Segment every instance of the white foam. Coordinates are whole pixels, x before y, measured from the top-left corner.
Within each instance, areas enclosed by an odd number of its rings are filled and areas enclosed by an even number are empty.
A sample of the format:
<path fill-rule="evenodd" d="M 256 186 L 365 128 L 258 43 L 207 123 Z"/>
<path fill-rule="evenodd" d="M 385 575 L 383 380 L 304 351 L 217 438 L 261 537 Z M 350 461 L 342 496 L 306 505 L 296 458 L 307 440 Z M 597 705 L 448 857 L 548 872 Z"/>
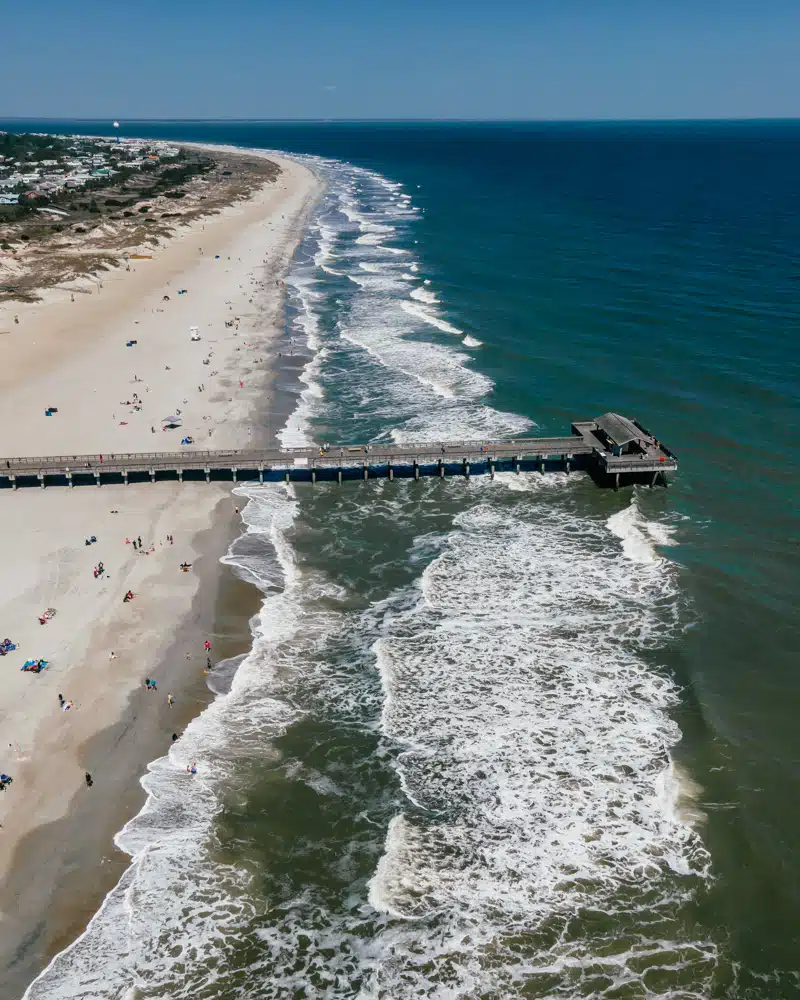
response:
<path fill-rule="evenodd" d="M 677 785 L 667 751 L 681 736 L 669 713 L 677 698 L 676 685 L 639 655 L 666 642 L 678 627 L 675 572 L 666 561 L 634 561 L 615 548 L 614 532 L 599 518 L 576 510 L 571 498 L 577 479 L 563 476 L 562 502 L 539 488 L 549 476 L 505 477 L 529 485 L 511 507 L 494 498 L 507 484 L 485 480 L 467 487 L 474 498 L 423 575 L 418 600 L 374 648 L 386 697 L 381 723 L 386 737 L 401 748 L 397 766 L 411 803 L 389 826 L 384 853 L 370 884 L 370 903 L 389 917 L 408 920 L 386 933 L 396 960 L 382 981 L 384 994 L 403 999 L 423 995 L 424 984 L 447 983 L 448 993 L 434 989 L 432 996 L 517 995 L 510 984 L 547 970 L 553 978 L 548 995 L 575 995 L 571 969 L 603 967 L 609 953 L 607 934 L 588 925 L 538 953 L 535 942 L 551 927 L 579 925 L 582 913 L 602 911 L 615 926 L 615 937 L 639 942 L 615 955 L 616 972 L 622 982 L 643 987 L 641 954 L 649 950 L 675 973 L 677 985 L 685 985 L 680 969 L 694 969 L 701 984 L 716 956 L 713 944 L 688 938 L 679 913 L 708 871 L 708 857 L 697 835 L 676 809 Z M 646 913 L 656 912 L 651 932 Z"/>
<path fill-rule="evenodd" d="M 502 438 L 518 436 L 529 430 L 533 425 L 529 419 L 518 415 L 500 411 L 481 403 L 457 397 L 452 405 L 444 409 L 440 404 L 434 418 L 429 414 L 409 417 L 401 423 L 396 422 L 390 433 L 391 440 L 398 444 L 420 441 L 427 441 L 498 440 Z"/>
<path fill-rule="evenodd" d="M 463 344 L 468 347 L 475 348 L 482 346 L 483 342 L 467 334 L 462 341 Z"/>
<path fill-rule="evenodd" d="M 410 294 L 411 298 L 426 304 L 436 304 L 440 301 L 435 294 L 423 288 L 415 288 Z"/>
<path fill-rule="evenodd" d="M 445 333 L 461 336 L 464 332 L 453 325 L 442 319 L 436 314 L 422 306 L 408 302 L 403 302 L 400 307 L 409 314 L 429 325 Z"/>
<path fill-rule="evenodd" d="M 384 237 L 381 233 L 368 232 L 354 240 L 356 244 L 360 245 L 377 247 L 382 245 Z"/>
<path fill-rule="evenodd" d="M 610 531 L 622 541 L 622 550 L 626 557 L 639 563 L 658 563 L 664 558 L 657 552 L 656 545 L 667 546 L 677 544 L 674 539 L 674 529 L 666 525 L 648 522 L 641 516 L 635 495 L 627 507 L 609 518 L 607 523 Z"/>

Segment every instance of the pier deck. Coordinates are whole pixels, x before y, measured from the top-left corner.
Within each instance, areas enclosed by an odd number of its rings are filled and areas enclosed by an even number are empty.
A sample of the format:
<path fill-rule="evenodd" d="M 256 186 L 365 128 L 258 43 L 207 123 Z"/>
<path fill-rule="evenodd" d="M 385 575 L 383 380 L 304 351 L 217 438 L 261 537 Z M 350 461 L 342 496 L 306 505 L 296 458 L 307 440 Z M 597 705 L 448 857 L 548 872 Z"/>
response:
<path fill-rule="evenodd" d="M 0 458 L 0 488 L 31 486 L 102 484 L 168 480 L 313 482 L 331 480 L 432 476 L 530 470 L 545 472 L 582 470 L 590 473 L 599 485 L 617 486 L 630 482 L 649 482 L 653 485 L 678 466 L 674 455 L 636 422 L 612 413 L 596 420 L 572 424 L 571 436 L 494 441 L 418 442 L 403 444 L 336 445 L 317 448 L 218 451 L 184 450 L 177 452 L 128 453 Z"/>

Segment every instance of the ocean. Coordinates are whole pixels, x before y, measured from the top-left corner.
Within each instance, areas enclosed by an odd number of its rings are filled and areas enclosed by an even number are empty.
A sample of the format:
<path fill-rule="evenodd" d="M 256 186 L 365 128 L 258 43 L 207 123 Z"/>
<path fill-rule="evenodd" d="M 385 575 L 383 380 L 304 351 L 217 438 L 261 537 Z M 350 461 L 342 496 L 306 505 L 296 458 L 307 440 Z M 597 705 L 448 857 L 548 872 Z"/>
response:
<path fill-rule="evenodd" d="M 521 475 L 302 487 L 240 485 L 246 530 L 227 560 L 264 592 L 249 654 L 214 679 L 220 695 L 146 776 L 147 806 L 117 837 L 133 864 L 78 942 L 55 959 L 25 994 L 31 1000 L 309 998 L 470 1000 L 502 998 L 800 998 L 800 680 L 798 676 L 797 467 L 800 222 L 800 124 L 779 122 L 594 124 L 123 122 L 123 134 L 283 150 L 301 157 L 328 182 L 289 273 L 285 345 L 305 358 L 294 411 L 278 435 L 283 442 L 493 438 L 525 432 L 564 434 L 572 421 L 614 410 L 639 419 L 676 452 L 681 464 L 668 489 L 598 490 L 585 475 Z M 13 122 L 14 129 L 110 133 L 109 123 Z M 197 780 L 185 781 L 185 762 L 200 762 Z"/>

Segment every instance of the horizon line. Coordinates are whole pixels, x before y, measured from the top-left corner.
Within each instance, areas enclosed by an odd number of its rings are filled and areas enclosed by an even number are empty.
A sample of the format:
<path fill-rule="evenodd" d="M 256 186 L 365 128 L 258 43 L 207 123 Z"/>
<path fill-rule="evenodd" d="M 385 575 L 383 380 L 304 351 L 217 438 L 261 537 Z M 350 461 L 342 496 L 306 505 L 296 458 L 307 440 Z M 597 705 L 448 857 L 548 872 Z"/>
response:
<path fill-rule="evenodd" d="M 675 116 L 650 118 L 634 117 L 615 118 L 611 117 L 523 118 L 484 118 L 480 117 L 428 118 L 400 117 L 374 118 L 289 117 L 285 118 L 193 117 L 147 117 L 105 116 L 82 117 L 20 115 L 0 116 L 0 121 L 57 122 L 95 122 L 120 121 L 131 123 L 239 123 L 262 124 L 308 123 L 323 124 L 431 123 L 436 124 L 458 124 L 462 123 L 481 124 L 651 124 L 673 123 L 677 124 L 708 123 L 800 122 L 800 116 L 774 116 L 708 117 L 691 118 Z"/>

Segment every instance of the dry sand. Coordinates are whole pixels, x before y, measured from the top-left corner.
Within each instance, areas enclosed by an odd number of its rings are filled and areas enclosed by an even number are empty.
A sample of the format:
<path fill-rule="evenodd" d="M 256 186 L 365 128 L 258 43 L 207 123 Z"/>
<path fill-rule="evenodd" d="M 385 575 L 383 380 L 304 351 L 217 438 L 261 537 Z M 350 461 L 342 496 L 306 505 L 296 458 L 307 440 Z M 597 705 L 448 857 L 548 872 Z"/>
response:
<path fill-rule="evenodd" d="M 81 866 L 98 865 L 100 858 L 79 841 L 109 836 L 141 802 L 137 779 L 147 762 L 167 749 L 171 728 L 198 711 L 208 636 L 214 658 L 221 653 L 215 637 L 206 634 L 212 616 L 195 614 L 204 581 L 213 603 L 219 573 L 214 567 L 230 541 L 235 499 L 223 485 L 161 483 L 122 487 L 1 491 L 0 501 L 0 633 L 18 643 L 18 650 L 0 658 L 0 770 L 13 775 L 14 783 L 0 795 L 0 979 L 23 988 L 55 944 L 64 945 L 45 913 L 52 900 L 66 908 L 65 890 L 81 882 Z M 150 260 L 133 261 L 131 271 L 113 271 L 91 295 L 50 290 L 39 304 L 0 307 L 0 375 L 0 456 L 174 450 L 188 433 L 198 448 L 256 445 L 252 414 L 264 404 L 271 344 L 282 330 L 282 278 L 320 185 L 309 171 L 294 162 L 274 157 L 282 174 L 250 200 L 183 229 Z M 43 657 L 51 663 L 40 676 L 19 671 L 24 659 Z M 162 418 L 181 410 L 182 428 L 162 431 Z M 49 606 L 58 612 L 45 626 L 37 618 Z M 158 692 L 145 692 L 144 677 L 156 677 Z M 83 774 L 90 764 L 95 784 L 87 789 Z M 200 550 L 205 552 L 203 579 L 196 570 Z M 144 553 L 125 542 L 141 536 Z M 59 693 L 73 705 L 67 712 L 59 708 Z M 189 340 L 191 325 L 199 327 L 200 341 Z M 102 560 L 106 572 L 97 579 L 92 570 Z M 45 406 L 59 407 L 54 417 L 44 417 Z M 121 600 L 129 588 L 136 596 L 131 603 Z M 137 392 L 142 409 L 129 404 Z"/>

